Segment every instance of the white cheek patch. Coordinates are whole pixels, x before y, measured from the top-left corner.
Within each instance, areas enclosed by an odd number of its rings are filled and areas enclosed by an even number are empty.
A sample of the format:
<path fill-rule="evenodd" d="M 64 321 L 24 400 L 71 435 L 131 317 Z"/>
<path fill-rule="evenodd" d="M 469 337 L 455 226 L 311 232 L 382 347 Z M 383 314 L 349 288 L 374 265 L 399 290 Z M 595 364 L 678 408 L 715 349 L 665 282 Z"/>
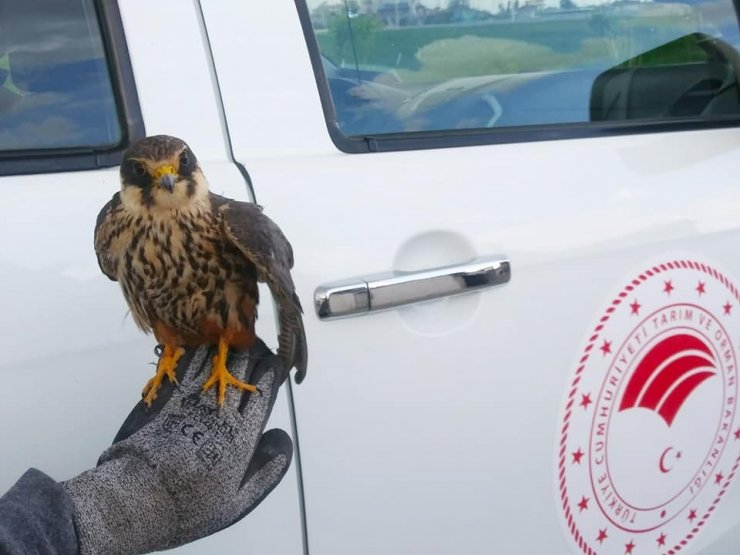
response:
<path fill-rule="evenodd" d="M 740 425 L 736 416 L 738 404 L 737 366 L 740 343 L 740 295 L 735 278 L 700 256 L 676 256 L 646 264 L 622 282 L 627 284 L 603 307 L 582 346 L 568 382 L 564 406 L 559 419 L 555 477 L 562 525 L 575 551 L 582 553 L 660 553 L 675 554 L 686 547 L 720 506 L 740 466 Z"/>
<path fill-rule="evenodd" d="M 120 196 L 122 203 L 126 209 L 134 213 L 140 212 L 142 208 L 142 196 L 140 188 L 133 186 L 123 186 L 120 192 Z"/>

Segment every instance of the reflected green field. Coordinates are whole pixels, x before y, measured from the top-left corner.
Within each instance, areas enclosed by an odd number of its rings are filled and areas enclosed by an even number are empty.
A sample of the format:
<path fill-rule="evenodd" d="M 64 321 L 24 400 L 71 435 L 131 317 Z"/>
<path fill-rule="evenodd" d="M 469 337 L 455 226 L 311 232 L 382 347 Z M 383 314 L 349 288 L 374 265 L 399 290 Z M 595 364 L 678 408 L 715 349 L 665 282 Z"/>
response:
<path fill-rule="evenodd" d="M 347 19 L 336 19 L 328 30 L 316 33 L 322 53 L 339 65 L 354 65 L 356 56 L 359 67 L 383 71 L 393 71 L 400 80 L 407 83 L 436 81 L 462 77 L 593 67 L 609 67 L 631 60 L 640 59 L 643 64 L 668 63 L 672 58 L 687 61 L 686 45 L 676 44 L 679 51 L 674 55 L 662 51 L 660 56 L 638 58 L 641 54 L 697 30 L 697 18 L 689 11 L 674 8 L 667 13 L 621 14 L 605 10 L 597 10 L 575 17 L 529 18 L 517 21 L 499 21 L 476 24 L 383 28 L 368 16 L 352 18 L 350 33 Z M 689 54 L 689 59 L 702 59 L 699 54 Z"/>

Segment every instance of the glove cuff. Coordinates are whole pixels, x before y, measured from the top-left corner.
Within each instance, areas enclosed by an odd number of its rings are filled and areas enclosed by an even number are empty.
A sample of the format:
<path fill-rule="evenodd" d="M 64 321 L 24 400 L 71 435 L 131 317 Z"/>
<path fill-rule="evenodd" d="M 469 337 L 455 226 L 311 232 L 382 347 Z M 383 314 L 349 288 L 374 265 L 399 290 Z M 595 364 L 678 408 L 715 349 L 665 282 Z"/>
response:
<path fill-rule="evenodd" d="M 165 548 L 177 535 L 177 520 L 174 504 L 169 493 L 158 478 L 154 469 L 144 461 L 135 457 L 122 457 L 105 463 L 61 484 L 74 503 L 74 518 L 81 554 L 137 554 Z"/>

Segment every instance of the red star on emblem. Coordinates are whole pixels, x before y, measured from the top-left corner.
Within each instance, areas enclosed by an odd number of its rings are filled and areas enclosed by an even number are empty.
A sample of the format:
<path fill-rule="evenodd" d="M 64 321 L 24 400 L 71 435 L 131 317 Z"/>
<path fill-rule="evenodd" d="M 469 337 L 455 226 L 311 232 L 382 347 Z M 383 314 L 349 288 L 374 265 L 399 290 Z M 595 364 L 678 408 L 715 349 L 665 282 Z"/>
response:
<path fill-rule="evenodd" d="M 740 440 L 740 428 L 739 428 L 734 432 L 735 440 Z"/>
<path fill-rule="evenodd" d="M 603 543 L 604 540 L 608 538 L 607 531 L 606 529 L 599 529 L 599 533 L 597 539 L 598 543 Z"/>
<path fill-rule="evenodd" d="M 584 454 L 579 447 L 578 450 L 572 453 L 573 459 L 572 463 L 575 464 L 580 464 L 582 458 Z"/>
<path fill-rule="evenodd" d="M 656 539 L 658 546 L 664 546 L 667 538 L 665 534 L 663 533 L 661 533 L 657 540 Z"/>
<path fill-rule="evenodd" d="M 700 296 L 705 293 L 705 282 L 703 282 L 699 281 L 697 286 L 696 289 L 696 290 Z"/>
<path fill-rule="evenodd" d="M 627 544 L 625 544 L 625 554 L 632 554 L 633 550 L 635 547 L 633 540 L 629 540 L 631 541 Z"/>
<path fill-rule="evenodd" d="M 611 353 L 611 342 L 606 340 L 604 340 L 603 345 L 599 349 L 603 352 L 604 356 Z"/>
<path fill-rule="evenodd" d="M 667 294 L 670 295 L 671 291 L 675 289 L 675 288 L 672 283 L 672 280 L 666 280 L 668 281 L 664 281 L 664 287 L 663 291 Z"/>
<path fill-rule="evenodd" d="M 588 509 L 588 503 L 590 498 L 587 498 L 583 495 L 581 500 L 578 504 L 579 509 L 581 512 Z"/>
<path fill-rule="evenodd" d="M 724 314 L 726 315 L 730 315 L 731 313 L 732 306 L 728 301 L 724 306 L 723 304 Z"/>
<path fill-rule="evenodd" d="M 721 484 L 721 483 L 724 478 L 724 477 L 721 471 L 715 475 L 715 484 Z"/>
<path fill-rule="evenodd" d="M 688 520 L 692 522 L 693 522 L 694 519 L 697 518 L 696 509 L 691 509 L 689 514 L 688 516 Z"/>
<path fill-rule="evenodd" d="M 631 315 L 639 315 L 639 309 L 640 309 L 642 305 L 641 306 L 635 298 L 634 302 L 629 305 L 631 309 Z"/>
<path fill-rule="evenodd" d="M 583 409 L 587 409 L 589 404 L 593 403 L 592 402 L 590 398 L 590 393 L 588 394 L 582 394 L 582 399 L 579 405 L 585 408 Z"/>

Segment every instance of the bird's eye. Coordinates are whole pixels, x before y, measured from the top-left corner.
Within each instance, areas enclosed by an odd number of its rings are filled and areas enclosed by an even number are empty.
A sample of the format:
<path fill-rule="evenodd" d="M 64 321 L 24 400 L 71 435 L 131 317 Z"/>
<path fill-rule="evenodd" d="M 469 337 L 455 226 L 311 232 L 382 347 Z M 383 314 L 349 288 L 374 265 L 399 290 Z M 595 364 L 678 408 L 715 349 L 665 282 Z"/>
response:
<path fill-rule="evenodd" d="M 134 162 L 133 167 L 133 171 L 134 175 L 139 177 L 143 176 L 147 173 L 146 170 L 145 165 L 140 162 Z"/>
<path fill-rule="evenodd" d="M 187 167 L 190 161 L 189 155 L 188 155 L 187 151 L 183 151 L 180 155 L 179 160 L 180 166 L 183 167 Z"/>

